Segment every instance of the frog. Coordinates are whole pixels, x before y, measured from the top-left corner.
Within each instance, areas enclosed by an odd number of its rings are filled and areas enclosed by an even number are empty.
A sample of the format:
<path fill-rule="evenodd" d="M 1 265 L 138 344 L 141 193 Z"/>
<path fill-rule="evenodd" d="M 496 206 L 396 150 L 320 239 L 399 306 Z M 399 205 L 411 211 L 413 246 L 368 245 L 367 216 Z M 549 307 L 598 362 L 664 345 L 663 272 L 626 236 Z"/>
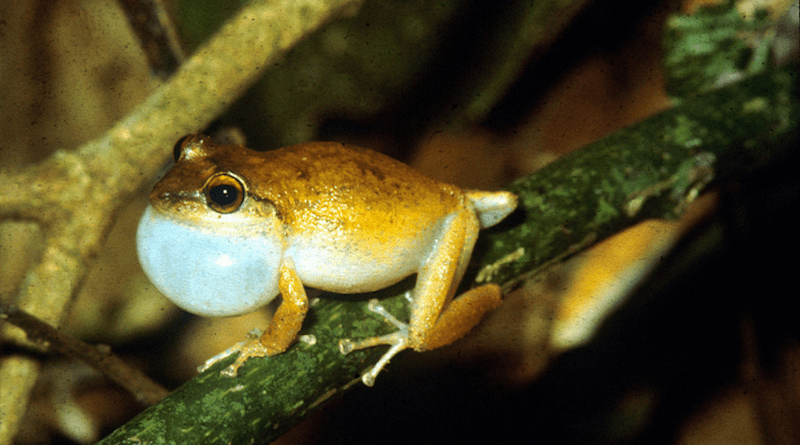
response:
<path fill-rule="evenodd" d="M 362 374 L 362 382 L 372 387 L 378 374 L 395 355 L 405 349 L 424 351 L 445 346 L 464 336 L 503 300 L 498 284 L 484 284 L 455 297 L 481 229 L 495 225 L 516 209 L 517 196 L 507 191 L 465 190 L 433 179 L 384 154 L 349 144 L 334 142 L 308 142 L 269 151 L 258 151 L 239 145 L 216 144 L 208 136 L 198 134 L 182 137 L 174 146 L 174 164 L 154 186 L 136 232 L 137 255 L 145 273 L 163 296 L 188 312 L 207 317 L 228 317 L 252 312 L 282 296 L 271 322 L 261 334 L 238 343 L 205 366 L 238 352 L 236 360 L 221 372 L 232 378 L 250 358 L 275 356 L 287 350 L 296 340 L 310 306 L 305 287 L 346 295 L 378 291 L 416 274 L 416 283 L 409 293 L 410 321 L 401 323 L 374 300 L 367 307 L 398 328 L 394 333 L 357 340 L 341 339 L 338 346 L 342 354 L 379 345 L 390 346 L 377 363 Z"/>

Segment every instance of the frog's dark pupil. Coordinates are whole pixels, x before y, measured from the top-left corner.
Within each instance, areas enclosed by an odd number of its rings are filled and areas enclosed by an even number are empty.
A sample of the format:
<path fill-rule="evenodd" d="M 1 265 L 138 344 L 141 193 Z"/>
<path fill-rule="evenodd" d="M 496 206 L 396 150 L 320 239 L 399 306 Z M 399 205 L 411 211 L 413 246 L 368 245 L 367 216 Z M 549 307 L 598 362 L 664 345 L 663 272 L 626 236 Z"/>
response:
<path fill-rule="evenodd" d="M 213 186 L 209 191 L 209 195 L 212 201 L 221 206 L 226 206 L 232 204 L 237 201 L 239 192 L 236 187 L 226 184 Z"/>

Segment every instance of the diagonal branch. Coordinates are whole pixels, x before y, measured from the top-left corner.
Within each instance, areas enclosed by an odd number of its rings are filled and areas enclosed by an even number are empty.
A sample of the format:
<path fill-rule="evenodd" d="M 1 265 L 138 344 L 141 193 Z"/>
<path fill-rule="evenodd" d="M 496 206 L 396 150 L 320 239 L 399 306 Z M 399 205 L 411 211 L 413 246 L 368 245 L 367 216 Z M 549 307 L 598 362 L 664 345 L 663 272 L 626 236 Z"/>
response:
<path fill-rule="evenodd" d="M 503 223 L 482 236 L 483 252 L 472 259 L 481 270 L 481 280 L 501 283 L 507 289 L 534 279 L 550 264 L 649 217 L 673 218 L 714 178 L 730 181 L 783 155 L 788 141 L 798 136 L 800 105 L 797 100 L 797 66 L 791 66 L 682 103 L 562 158 L 542 170 L 512 184 L 509 188 L 521 196 L 517 222 Z M 341 355 L 337 347 L 338 339 L 367 337 L 384 334 L 392 328 L 366 310 L 366 301 L 341 301 L 323 298 L 311 307 L 312 320 L 307 321 L 304 334 L 313 335 L 314 344 L 296 344 L 280 356 L 250 360 L 234 380 L 219 373 L 233 358 L 218 363 L 104 439 L 101 444 L 162 441 L 186 444 L 265 443 L 281 435 L 329 399 L 360 383 L 359 374 L 382 354 L 381 348 Z M 404 297 L 395 290 L 380 293 L 394 296 L 381 301 L 389 311 L 397 315 L 404 309 Z M 752 107 L 754 101 L 763 106 Z"/>
<path fill-rule="evenodd" d="M 108 346 L 99 345 L 94 347 L 64 333 L 48 324 L 13 306 L 0 302 L 0 320 L 4 320 L 25 330 L 29 339 L 45 342 L 50 349 L 80 360 L 105 374 L 109 378 L 133 394 L 137 400 L 146 405 L 153 405 L 165 397 L 170 392 L 137 369 L 127 365 L 124 361 L 112 353 Z"/>

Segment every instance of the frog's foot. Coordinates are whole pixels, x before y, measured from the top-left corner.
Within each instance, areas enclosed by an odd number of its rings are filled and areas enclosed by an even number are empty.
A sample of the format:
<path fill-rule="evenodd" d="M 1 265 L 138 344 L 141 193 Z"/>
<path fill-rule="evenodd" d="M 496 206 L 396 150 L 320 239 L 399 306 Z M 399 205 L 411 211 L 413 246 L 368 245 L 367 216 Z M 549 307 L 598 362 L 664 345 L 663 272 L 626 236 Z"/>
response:
<path fill-rule="evenodd" d="M 371 299 L 368 305 L 369 310 L 382 316 L 389 322 L 399 329 L 394 333 L 381 336 L 368 338 L 355 342 L 349 339 L 342 339 L 339 343 L 340 353 L 347 354 L 355 350 L 367 348 L 382 345 L 390 345 L 391 347 L 372 368 L 362 375 L 362 380 L 366 386 L 373 386 L 376 378 L 379 373 L 397 353 L 409 347 L 409 332 L 408 325 L 398 320 L 382 307 L 376 299 Z"/>
<path fill-rule="evenodd" d="M 197 368 L 198 372 L 202 373 L 218 362 L 233 354 L 238 352 L 239 354 L 235 362 L 221 371 L 221 375 L 232 378 L 238 376 L 238 370 L 249 358 L 256 357 L 264 357 L 271 354 L 269 350 L 260 343 L 259 338 L 261 331 L 256 329 L 247 334 L 248 339 L 237 343 L 224 351 L 210 358 L 202 365 Z"/>
<path fill-rule="evenodd" d="M 204 372 L 217 363 L 221 361 L 231 355 L 235 353 L 240 351 L 247 342 L 248 341 L 243 341 L 237 343 L 231 347 L 220 353 L 208 359 L 201 365 L 197 367 L 197 371 L 200 373 Z"/>

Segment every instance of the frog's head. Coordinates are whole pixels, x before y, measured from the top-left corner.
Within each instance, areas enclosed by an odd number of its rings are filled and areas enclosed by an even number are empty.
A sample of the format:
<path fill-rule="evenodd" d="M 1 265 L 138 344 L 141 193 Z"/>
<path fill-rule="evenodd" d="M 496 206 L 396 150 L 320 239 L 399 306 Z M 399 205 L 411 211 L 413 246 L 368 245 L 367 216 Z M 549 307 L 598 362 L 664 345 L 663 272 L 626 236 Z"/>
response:
<path fill-rule="evenodd" d="M 284 248 L 280 220 L 272 203 L 249 195 L 246 175 L 235 169 L 252 151 L 244 147 L 216 146 L 205 136 L 189 136 L 179 140 L 175 150 L 176 164 L 155 186 L 150 196 L 151 202 L 141 218 L 137 233 L 137 248 L 140 262 L 145 272 L 162 294 L 187 311 L 203 316 L 228 316 L 246 313 L 266 304 L 277 296 L 279 268 Z"/>

